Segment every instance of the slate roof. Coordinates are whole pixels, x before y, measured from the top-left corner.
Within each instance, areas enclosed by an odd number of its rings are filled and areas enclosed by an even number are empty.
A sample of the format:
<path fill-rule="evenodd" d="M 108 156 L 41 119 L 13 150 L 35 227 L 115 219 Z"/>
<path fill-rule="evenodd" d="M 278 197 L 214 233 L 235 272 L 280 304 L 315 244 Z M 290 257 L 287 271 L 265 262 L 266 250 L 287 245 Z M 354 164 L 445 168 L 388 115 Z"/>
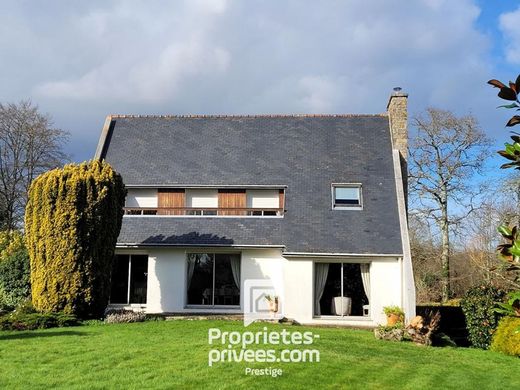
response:
<path fill-rule="evenodd" d="M 120 173 L 127 185 L 267 185 L 286 186 L 286 212 L 283 218 L 237 218 L 125 216 L 118 244 L 167 245 L 283 245 L 288 252 L 384 254 L 401 254 L 402 250 L 388 116 L 382 115 L 305 115 L 301 116 L 112 116 L 106 137 L 102 136 L 98 153 Z M 364 210 L 331 210 L 331 183 L 362 183 Z"/>

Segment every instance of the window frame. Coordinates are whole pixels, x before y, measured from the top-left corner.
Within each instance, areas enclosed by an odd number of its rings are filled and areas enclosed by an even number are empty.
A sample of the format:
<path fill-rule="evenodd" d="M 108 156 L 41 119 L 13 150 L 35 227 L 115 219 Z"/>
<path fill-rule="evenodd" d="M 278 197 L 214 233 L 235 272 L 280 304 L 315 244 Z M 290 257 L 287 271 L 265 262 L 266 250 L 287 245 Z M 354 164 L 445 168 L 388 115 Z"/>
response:
<path fill-rule="evenodd" d="M 363 210 L 364 205 L 363 198 L 363 192 L 361 183 L 331 183 L 331 206 L 332 210 Z M 336 188 L 354 188 L 358 189 L 359 193 L 359 204 L 355 205 L 336 205 Z"/>
<path fill-rule="evenodd" d="M 373 321 L 372 303 L 369 301 L 368 305 L 370 306 L 369 316 L 349 315 L 350 316 L 342 315 L 341 316 L 335 315 L 318 315 L 315 313 L 314 304 L 316 296 L 315 284 L 316 272 L 316 264 L 320 263 L 335 264 L 341 264 L 341 274 L 340 278 L 341 288 L 341 296 L 343 296 L 344 290 L 344 271 L 343 264 L 369 264 L 369 277 L 371 289 L 371 295 L 373 295 L 372 288 L 373 284 L 372 267 L 373 262 L 361 260 L 361 261 L 343 259 L 335 260 L 331 259 L 326 261 L 313 261 L 313 278 L 312 303 L 313 319 L 322 320 L 358 321 Z"/>
<path fill-rule="evenodd" d="M 109 305 L 116 306 L 136 306 L 134 305 L 146 306 L 148 302 L 148 279 L 149 273 L 148 268 L 150 257 L 148 253 L 115 253 L 114 256 L 128 256 L 127 278 L 126 295 L 126 302 L 111 302 L 112 296 L 109 297 Z M 147 268 L 145 273 L 146 277 L 146 288 L 145 303 L 131 302 L 131 297 L 132 293 L 131 291 L 132 285 L 131 281 L 132 281 L 131 277 L 133 258 L 133 257 L 137 256 L 146 256 L 147 260 Z M 112 289 L 112 284 L 110 288 Z"/>
<path fill-rule="evenodd" d="M 191 252 L 185 252 L 185 270 L 184 274 L 185 279 L 184 286 L 184 309 L 209 309 L 207 310 L 215 309 L 240 310 L 242 306 L 242 281 L 240 282 L 239 291 L 239 305 L 224 305 L 214 304 L 215 296 L 215 283 L 216 255 L 220 254 L 229 255 L 238 255 L 240 261 L 241 277 L 242 279 L 242 252 L 228 251 L 207 251 L 201 252 L 197 251 Z M 212 304 L 198 304 L 188 303 L 188 292 L 187 282 L 188 274 L 187 263 L 189 254 L 206 254 L 212 256 L 213 260 L 212 275 Z"/>

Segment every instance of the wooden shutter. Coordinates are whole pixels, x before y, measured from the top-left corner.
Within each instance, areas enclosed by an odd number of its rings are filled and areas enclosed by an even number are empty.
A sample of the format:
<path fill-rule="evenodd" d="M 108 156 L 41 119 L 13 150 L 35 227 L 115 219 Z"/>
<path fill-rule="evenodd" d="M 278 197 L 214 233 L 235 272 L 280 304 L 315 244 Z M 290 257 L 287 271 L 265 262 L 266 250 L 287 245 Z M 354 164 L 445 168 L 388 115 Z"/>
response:
<path fill-rule="evenodd" d="M 279 204 L 280 212 L 279 210 L 280 215 L 282 215 L 284 214 L 285 204 L 285 191 L 282 189 L 280 189 L 279 192 Z"/>
<path fill-rule="evenodd" d="M 178 207 L 185 207 L 185 189 L 158 189 L 158 215 L 184 215 L 186 210 L 172 210 L 167 208 Z"/>
<path fill-rule="evenodd" d="M 218 190 L 218 209 L 219 207 L 218 215 L 246 215 L 246 210 L 235 210 L 238 208 L 246 208 L 246 190 L 225 189 L 227 190 Z M 232 209 L 227 211 L 224 209 Z"/>

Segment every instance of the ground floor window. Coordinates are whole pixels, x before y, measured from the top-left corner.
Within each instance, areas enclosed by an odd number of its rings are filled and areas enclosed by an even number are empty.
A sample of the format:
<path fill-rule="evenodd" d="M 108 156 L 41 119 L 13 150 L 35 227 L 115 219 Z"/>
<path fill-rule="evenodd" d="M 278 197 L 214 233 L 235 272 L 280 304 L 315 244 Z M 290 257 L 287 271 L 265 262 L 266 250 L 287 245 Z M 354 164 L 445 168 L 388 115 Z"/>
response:
<path fill-rule="evenodd" d="M 315 282 L 314 290 L 315 294 L 314 309 L 315 316 L 369 316 L 370 288 L 370 263 L 315 263 Z"/>
<path fill-rule="evenodd" d="M 194 253 L 187 256 L 187 305 L 194 305 L 217 306 L 240 306 L 240 254 L 204 253 Z"/>
<path fill-rule="evenodd" d="M 142 304 L 146 303 L 147 287 L 148 259 L 148 255 L 116 255 L 114 261 L 112 270 L 110 303 L 117 304 Z"/>

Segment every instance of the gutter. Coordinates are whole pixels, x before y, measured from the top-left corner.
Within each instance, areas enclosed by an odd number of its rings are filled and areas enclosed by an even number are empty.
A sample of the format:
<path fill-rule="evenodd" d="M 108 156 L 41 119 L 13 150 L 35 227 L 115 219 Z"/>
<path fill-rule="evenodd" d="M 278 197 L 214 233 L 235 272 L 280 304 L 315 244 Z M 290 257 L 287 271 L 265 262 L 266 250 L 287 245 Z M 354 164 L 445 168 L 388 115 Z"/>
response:
<path fill-rule="evenodd" d="M 285 248 L 285 245 L 250 245 L 216 244 L 176 244 L 154 243 L 150 244 L 130 243 L 125 244 L 116 244 L 116 249 L 142 248 L 155 248 L 159 247 L 168 248 L 168 247 L 175 248 L 195 248 L 199 247 L 210 248 L 214 247 L 233 248 L 237 248 L 252 249 L 256 248 L 260 249 L 271 248 Z"/>
<path fill-rule="evenodd" d="M 240 189 L 254 188 L 263 189 L 284 189 L 288 187 L 287 185 L 278 184 L 254 185 L 248 184 L 240 185 L 208 184 L 170 184 L 166 184 L 125 184 L 126 188 L 175 188 L 198 189 L 202 188 L 217 189 L 223 188 Z"/>
<path fill-rule="evenodd" d="M 116 248 L 120 249 L 139 248 L 154 248 L 158 247 L 169 248 L 187 248 L 202 247 L 209 248 L 214 247 L 225 248 L 250 249 L 285 248 L 285 245 L 253 245 L 243 244 L 239 245 L 229 244 L 178 244 L 152 243 L 148 244 L 138 243 L 127 243 L 123 244 L 117 244 Z M 281 256 L 289 258 L 393 258 L 391 259 L 400 258 L 404 255 L 402 254 L 375 254 L 371 253 L 367 254 L 355 253 L 327 253 L 305 252 L 283 252 Z"/>
<path fill-rule="evenodd" d="M 321 253 L 299 252 L 288 252 L 281 254 L 285 257 L 290 258 L 391 258 L 402 257 L 402 254 L 381 254 L 365 253 L 367 254 L 359 253 Z"/>

